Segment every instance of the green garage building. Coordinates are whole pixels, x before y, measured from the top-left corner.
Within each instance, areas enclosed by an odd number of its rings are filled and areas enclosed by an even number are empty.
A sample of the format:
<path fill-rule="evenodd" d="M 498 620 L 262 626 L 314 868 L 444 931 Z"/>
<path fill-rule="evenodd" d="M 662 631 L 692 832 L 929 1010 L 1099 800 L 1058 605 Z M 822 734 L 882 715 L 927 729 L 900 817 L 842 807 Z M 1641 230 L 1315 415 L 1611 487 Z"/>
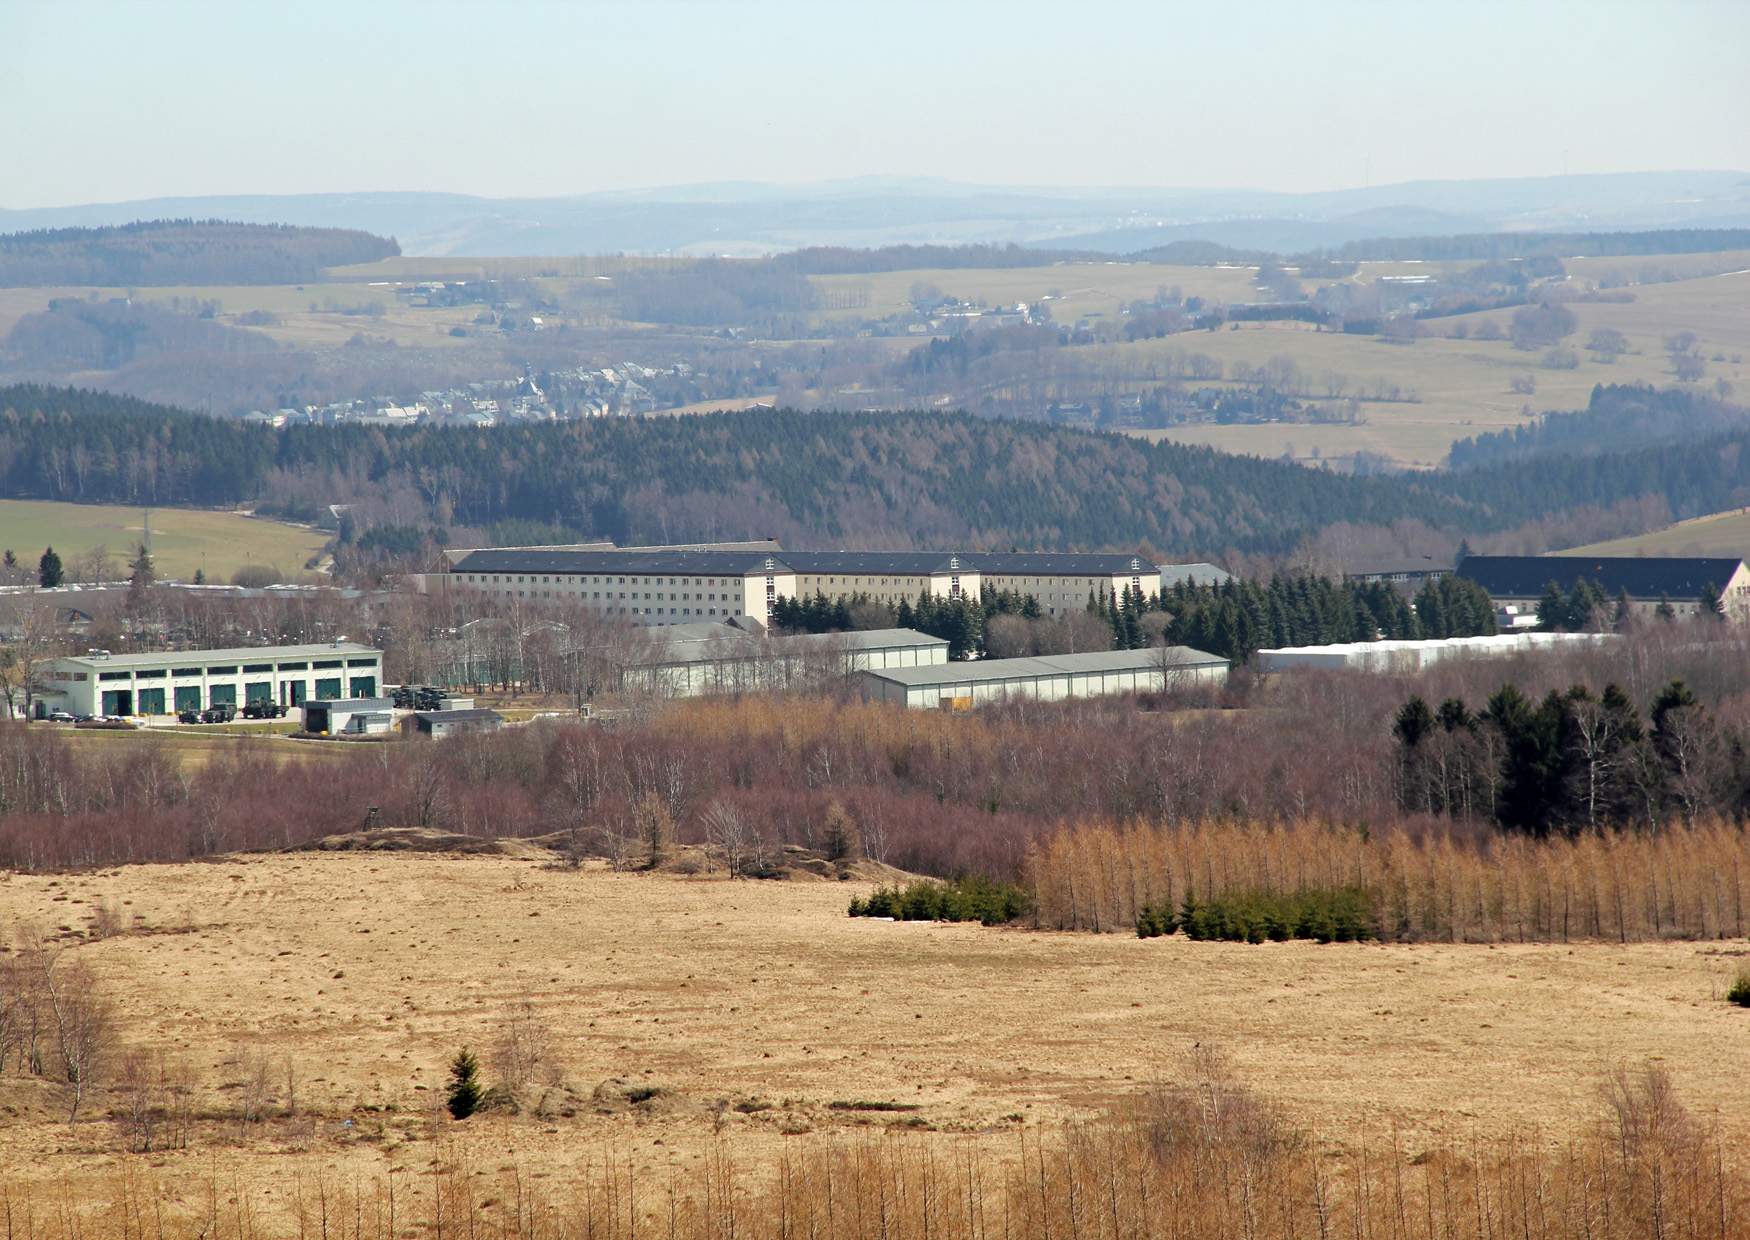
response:
<path fill-rule="evenodd" d="M 127 654 L 100 652 L 52 660 L 43 668 L 35 709 L 39 718 L 58 710 L 80 715 L 146 716 L 171 714 L 229 703 L 240 709 L 249 702 L 271 701 L 290 708 L 309 700 L 374 697 L 381 686 L 381 652 L 358 643 L 339 643 Z"/>

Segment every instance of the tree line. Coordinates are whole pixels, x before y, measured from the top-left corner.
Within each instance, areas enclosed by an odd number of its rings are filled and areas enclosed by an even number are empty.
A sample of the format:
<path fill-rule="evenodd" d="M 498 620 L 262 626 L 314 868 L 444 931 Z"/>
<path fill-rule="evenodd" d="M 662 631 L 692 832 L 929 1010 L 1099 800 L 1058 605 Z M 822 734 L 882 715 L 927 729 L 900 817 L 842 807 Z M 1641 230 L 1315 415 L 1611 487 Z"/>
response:
<path fill-rule="evenodd" d="M 140 286 L 309 283 L 322 278 L 325 268 L 380 260 L 401 253 L 397 242 L 359 230 L 210 220 L 162 219 L 110 226 L 46 229 L 0 235 L 0 287 L 48 285 L 133 287 Z"/>
<path fill-rule="evenodd" d="M 1469 469 L 1550 454 L 1590 455 L 1689 440 L 1743 429 L 1750 420 L 1750 410 L 1704 393 L 1682 389 L 1623 384 L 1594 386 L 1585 410 L 1549 413 L 1531 423 L 1457 441 L 1450 448 L 1448 460 L 1453 469 Z"/>
<path fill-rule="evenodd" d="M 1631 697 L 1613 682 L 1596 694 L 1583 683 L 1533 700 L 1511 681 L 1496 690 L 1479 710 L 1454 696 L 1433 707 L 1419 695 L 1411 696 L 1397 713 L 1392 729 L 1398 750 L 1399 799 L 1405 811 L 1493 821 L 1507 829 L 1540 835 L 1627 824 L 1653 829 L 1673 819 L 1693 824 L 1709 815 L 1740 817 L 1750 806 L 1750 762 L 1742 729 L 1709 710 L 1681 680 L 1671 680 L 1651 699 L 1644 718 Z"/>

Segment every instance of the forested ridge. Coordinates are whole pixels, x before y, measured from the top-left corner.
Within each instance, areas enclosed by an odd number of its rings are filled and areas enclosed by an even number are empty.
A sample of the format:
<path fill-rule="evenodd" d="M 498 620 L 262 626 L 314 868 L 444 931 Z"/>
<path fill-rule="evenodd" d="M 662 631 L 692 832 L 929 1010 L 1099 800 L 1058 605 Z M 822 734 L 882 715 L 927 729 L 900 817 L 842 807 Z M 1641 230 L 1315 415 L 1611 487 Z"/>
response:
<path fill-rule="evenodd" d="M 393 494 L 426 504 L 434 521 L 479 528 L 509 520 L 536 521 L 631 542 L 775 535 L 793 546 L 1150 549 L 1163 554 L 1284 553 L 1328 523 L 1386 525 L 1409 518 L 1464 535 L 1503 531 L 1572 508 L 1655 494 L 1683 516 L 1750 502 L 1742 461 L 1750 429 L 1628 452 L 1538 458 L 1454 473 L 1403 477 L 1354 477 L 1206 449 L 1039 425 L 920 413 L 813 414 L 755 409 L 702 416 L 471 428 L 302 427 L 276 431 L 109 395 L 27 385 L 0 389 L 0 494 L 18 498 L 207 506 L 256 501 L 284 513 Z"/>
<path fill-rule="evenodd" d="M 52 285 L 141 286 L 302 283 L 319 279 L 325 267 L 373 261 L 401 253 L 396 242 L 360 230 L 183 219 L 142 221 L 116 226 L 40 230 L 0 235 L 0 287 Z"/>
<path fill-rule="evenodd" d="M 1620 452 L 1632 447 L 1682 441 L 1750 427 L 1750 410 L 1705 393 L 1677 388 L 1658 389 L 1644 384 L 1618 384 L 1595 387 L 1585 411 L 1549 413 L 1538 421 L 1457 441 L 1449 451 L 1449 464 L 1455 468 L 1489 465 L 1549 454 L 1597 455 L 1605 451 Z"/>

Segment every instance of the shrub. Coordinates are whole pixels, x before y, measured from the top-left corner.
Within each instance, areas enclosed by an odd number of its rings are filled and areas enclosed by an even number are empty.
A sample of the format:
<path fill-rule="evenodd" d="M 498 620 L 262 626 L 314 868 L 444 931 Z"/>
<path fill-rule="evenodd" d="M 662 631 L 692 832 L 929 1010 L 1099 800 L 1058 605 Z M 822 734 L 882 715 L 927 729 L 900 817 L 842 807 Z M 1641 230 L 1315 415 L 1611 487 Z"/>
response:
<path fill-rule="evenodd" d="M 879 887 L 866 899 L 852 898 L 848 911 L 851 917 L 890 917 L 896 920 L 978 921 L 985 925 L 998 925 L 1015 920 L 1029 910 L 1030 902 L 1026 890 L 1014 884 L 993 882 L 979 876 L 945 882 L 921 880 L 905 886 Z"/>
<path fill-rule="evenodd" d="M 478 1064 L 474 1055 L 465 1047 L 458 1052 L 450 1067 L 450 1087 L 447 1099 L 447 1107 L 453 1117 L 458 1120 L 467 1118 L 480 1108 L 484 1096 L 478 1078 Z"/>
<path fill-rule="evenodd" d="M 1733 982 L 1726 995 L 1727 1002 L 1740 1006 L 1750 1008 L 1750 965 L 1740 967 Z"/>
<path fill-rule="evenodd" d="M 1144 905 L 1137 916 L 1137 935 L 1146 939 L 1183 930 L 1189 939 L 1259 942 L 1309 938 L 1322 943 L 1365 940 L 1375 937 L 1373 901 L 1369 893 L 1358 887 L 1309 888 L 1288 894 L 1256 890 L 1231 893 L 1203 901 L 1188 892 L 1177 915 L 1164 905 Z"/>
<path fill-rule="evenodd" d="M 231 579 L 231 584 L 242 588 L 259 589 L 282 583 L 283 577 L 276 567 L 261 565 L 244 565 L 234 572 Z"/>
<path fill-rule="evenodd" d="M 1174 934 L 1179 928 L 1178 917 L 1169 907 L 1162 905 L 1143 905 L 1139 910 L 1137 918 L 1137 933 L 1139 938 L 1150 938 Z"/>

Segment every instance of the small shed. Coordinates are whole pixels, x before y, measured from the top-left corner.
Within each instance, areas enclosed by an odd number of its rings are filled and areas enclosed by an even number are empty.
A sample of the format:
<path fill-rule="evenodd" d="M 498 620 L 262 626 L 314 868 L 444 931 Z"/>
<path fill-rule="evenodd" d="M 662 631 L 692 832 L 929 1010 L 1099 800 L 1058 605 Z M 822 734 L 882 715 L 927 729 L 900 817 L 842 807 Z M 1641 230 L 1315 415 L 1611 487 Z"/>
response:
<path fill-rule="evenodd" d="M 388 734 L 393 729 L 393 702 L 387 698 L 356 698 L 305 702 L 304 707 L 304 732 L 319 736 Z"/>
<path fill-rule="evenodd" d="M 471 708 L 462 709 L 416 712 L 411 718 L 411 732 L 415 735 L 439 738 L 465 731 L 496 731 L 504 725 L 504 718 L 491 709 Z"/>

